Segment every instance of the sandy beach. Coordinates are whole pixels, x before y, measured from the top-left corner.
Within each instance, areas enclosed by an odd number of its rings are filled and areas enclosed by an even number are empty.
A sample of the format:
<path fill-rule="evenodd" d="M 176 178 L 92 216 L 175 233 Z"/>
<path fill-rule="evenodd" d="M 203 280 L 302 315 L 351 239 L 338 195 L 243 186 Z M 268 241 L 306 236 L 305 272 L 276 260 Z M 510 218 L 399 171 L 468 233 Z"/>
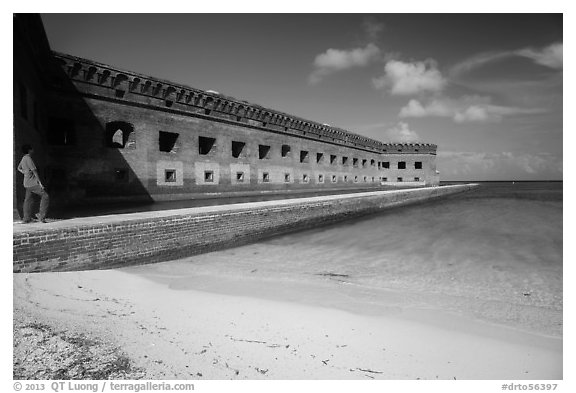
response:
<path fill-rule="evenodd" d="M 14 378 L 67 379 L 244 379 L 465 380 L 534 380 L 563 378 L 563 293 L 562 202 L 558 197 L 501 198 L 488 187 L 483 195 L 394 210 L 333 225 L 275 237 L 255 243 L 166 262 L 108 270 L 55 273 L 14 274 Z"/>
<path fill-rule="evenodd" d="M 263 280 L 210 276 L 199 276 L 185 288 L 169 278 L 162 282 L 144 277 L 142 271 L 154 272 L 174 267 L 168 263 L 138 267 L 140 272 L 112 270 L 61 273 L 14 274 L 14 296 L 15 322 L 23 326 L 49 326 L 52 331 L 94 339 L 115 350 L 130 363 L 125 378 L 170 379 L 504 379 L 562 379 L 562 338 L 524 332 L 508 327 L 414 307 L 409 295 L 391 291 L 379 294 L 380 306 L 370 308 L 370 302 L 362 301 L 367 307 L 358 306 L 350 292 L 338 290 L 343 284 L 331 279 L 312 284 L 287 280 Z M 38 348 L 26 346 L 26 337 L 20 337 L 15 349 L 15 362 L 24 370 L 20 357 L 29 356 Z M 53 359 L 45 367 L 57 367 L 63 360 Z M 189 288 L 202 283 L 212 292 Z"/>

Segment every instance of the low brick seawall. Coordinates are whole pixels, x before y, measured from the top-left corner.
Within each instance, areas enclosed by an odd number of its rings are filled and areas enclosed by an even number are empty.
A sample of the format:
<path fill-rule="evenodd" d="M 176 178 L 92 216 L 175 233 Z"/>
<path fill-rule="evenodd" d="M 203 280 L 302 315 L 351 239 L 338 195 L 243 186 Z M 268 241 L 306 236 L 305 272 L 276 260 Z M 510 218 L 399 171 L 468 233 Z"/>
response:
<path fill-rule="evenodd" d="M 45 224 L 14 225 L 13 238 L 13 272 L 65 271 L 108 268 L 170 260 L 247 243 L 279 234 L 334 222 L 396 206 L 411 204 L 469 190 L 475 185 L 448 186 L 392 191 L 380 191 L 350 194 L 216 206 L 73 219 Z"/>

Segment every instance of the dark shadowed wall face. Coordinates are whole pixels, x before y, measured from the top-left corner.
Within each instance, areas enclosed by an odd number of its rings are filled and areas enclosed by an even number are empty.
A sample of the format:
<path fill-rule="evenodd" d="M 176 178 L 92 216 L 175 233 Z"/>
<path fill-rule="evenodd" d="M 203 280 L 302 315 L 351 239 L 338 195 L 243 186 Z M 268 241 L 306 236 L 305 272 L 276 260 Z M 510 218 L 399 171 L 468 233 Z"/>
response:
<path fill-rule="evenodd" d="M 293 14 L 289 15 L 251 14 L 224 15 L 198 14 L 47 14 L 42 16 L 52 49 L 206 90 L 214 91 L 308 119 L 346 129 L 381 141 L 400 142 L 425 142 L 438 144 L 438 169 L 445 180 L 468 179 L 562 179 L 562 77 L 563 55 L 562 15 L 558 14 Z"/>

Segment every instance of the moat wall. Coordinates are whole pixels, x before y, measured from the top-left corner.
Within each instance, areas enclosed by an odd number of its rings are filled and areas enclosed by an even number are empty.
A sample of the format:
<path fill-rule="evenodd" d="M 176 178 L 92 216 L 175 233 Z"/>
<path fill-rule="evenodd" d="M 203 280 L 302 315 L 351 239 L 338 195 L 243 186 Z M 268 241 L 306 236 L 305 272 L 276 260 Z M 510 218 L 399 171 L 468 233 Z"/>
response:
<path fill-rule="evenodd" d="M 352 194 L 215 206 L 176 210 L 75 219 L 47 224 L 20 225 L 14 228 L 13 243 L 13 272 L 67 271 L 111 268 L 170 260 L 249 243 L 280 234 L 336 222 L 352 217 L 378 212 L 383 209 L 426 201 L 469 190 L 475 185 L 458 185 L 391 191 L 381 191 Z"/>

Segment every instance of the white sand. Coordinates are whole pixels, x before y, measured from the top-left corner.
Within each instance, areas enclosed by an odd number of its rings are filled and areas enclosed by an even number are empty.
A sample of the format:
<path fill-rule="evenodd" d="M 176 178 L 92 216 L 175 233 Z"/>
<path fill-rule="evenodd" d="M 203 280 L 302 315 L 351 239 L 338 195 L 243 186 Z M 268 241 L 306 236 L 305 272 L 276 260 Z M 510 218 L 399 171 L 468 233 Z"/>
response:
<path fill-rule="evenodd" d="M 153 281 L 126 271 L 110 270 L 83 272 L 28 274 L 14 274 L 14 312 L 22 313 L 61 329 L 90 333 L 115 343 L 132 359 L 137 367 L 146 367 L 151 378 L 172 379 L 384 379 L 562 379 L 562 339 L 521 332 L 508 328 L 406 306 L 407 302 L 390 301 L 393 307 L 370 311 L 370 304 L 353 312 L 331 307 L 331 302 L 345 302 L 345 295 L 335 295 L 333 287 L 285 281 L 225 280 L 209 277 L 211 293 L 187 287 L 173 287 L 170 282 Z M 298 302 L 303 298 L 317 300 L 318 306 Z M 391 293 L 390 298 L 402 299 L 404 293 Z"/>

